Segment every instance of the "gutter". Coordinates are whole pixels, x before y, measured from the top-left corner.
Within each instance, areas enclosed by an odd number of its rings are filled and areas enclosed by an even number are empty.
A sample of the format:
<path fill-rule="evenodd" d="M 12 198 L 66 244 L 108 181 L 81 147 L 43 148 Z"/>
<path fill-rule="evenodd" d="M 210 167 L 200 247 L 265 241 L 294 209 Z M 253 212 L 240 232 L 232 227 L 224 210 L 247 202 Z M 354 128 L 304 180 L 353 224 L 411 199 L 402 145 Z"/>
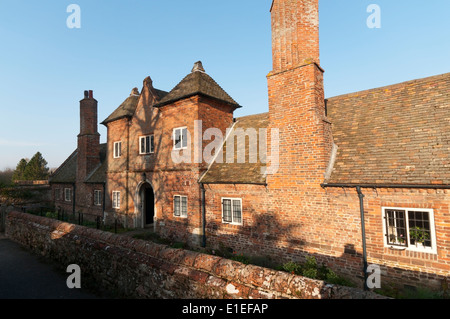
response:
<path fill-rule="evenodd" d="M 258 185 L 267 186 L 267 183 L 265 182 L 222 182 L 218 181 L 216 182 L 201 182 L 201 184 L 224 185 Z"/>
<path fill-rule="evenodd" d="M 401 184 L 346 184 L 334 183 L 330 184 L 324 183 L 320 185 L 323 188 L 329 187 L 340 188 L 353 188 L 357 187 L 364 188 L 399 188 L 422 189 L 450 189 L 450 185 L 444 185 L 440 184 L 432 185 L 423 185 Z"/>

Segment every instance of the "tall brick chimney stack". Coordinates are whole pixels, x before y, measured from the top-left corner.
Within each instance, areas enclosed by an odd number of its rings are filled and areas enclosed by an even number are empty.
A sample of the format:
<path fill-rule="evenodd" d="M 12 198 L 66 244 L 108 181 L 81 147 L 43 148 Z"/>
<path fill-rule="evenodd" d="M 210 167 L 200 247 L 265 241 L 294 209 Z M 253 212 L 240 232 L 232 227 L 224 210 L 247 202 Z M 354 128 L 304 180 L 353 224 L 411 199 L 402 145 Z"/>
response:
<path fill-rule="evenodd" d="M 276 174 L 267 176 L 268 186 L 274 190 L 279 189 L 281 193 L 294 194 L 310 192 L 304 188 L 311 187 L 320 188 L 320 184 L 324 181 L 324 177 L 331 153 L 332 143 L 330 125 L 326 118 L 325 111 L 323 80 L 323 70 L 320 66 L 319 51 L 319 0 L 274 0 L 271 8 L 272 26 L 272 37 L 273 69 L 268 76 L 269 110 L 269 128 L 279 129 L 280 134 L 279 147 L 279 168 Z M 286 199 L 287 204 L 292 200 Z"/>
<path fill-rule="evenodd" d="M 84 91 L 84 98 L 80 102 L 80 133 L 78 137 L 77 174 L 77 181 L 83 182 L 86 178 L 100 163 L 100 135 L 98 132 L 98 126 L 97 121 L 98 117 L 97 113 L 98 103 L 93 97 L 93 91 Z"/>

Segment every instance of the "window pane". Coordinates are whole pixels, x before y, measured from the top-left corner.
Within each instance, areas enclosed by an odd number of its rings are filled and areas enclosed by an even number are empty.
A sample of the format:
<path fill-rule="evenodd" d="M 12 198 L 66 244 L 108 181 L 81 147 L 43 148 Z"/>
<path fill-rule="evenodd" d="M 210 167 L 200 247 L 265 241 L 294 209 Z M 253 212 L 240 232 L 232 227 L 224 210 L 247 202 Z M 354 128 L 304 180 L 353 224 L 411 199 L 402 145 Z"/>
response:
<path fill-rule="evenodd" d="M 174 199 L 174 215 L 176 216 L 180 216 L 180 196 L 175 196 Z"/>
<path fill-rule="evenodd" d="M 182 198 L 181 205 L 181 216 L 185 216 L 186 218 L 187 214 L 187 197 L 182 197 L 181 200 Z"/>
<path fill-rule="evenodd" d="M 241 223 L 242 221 L 241 203 L 241 201 L 239 200 L 233 200 L 233 221 L 236 223 Z"/>
<path fill-rule="evenodd" d="M 140 154 L 144 154 L 145 152 L 145 140 L 142 136 L 140 139 Z"/>
<path fill-rule="evenodd" d="M 154 153 L 154 138 L 153 134 L 150 138 L 150 152 L 153 153 Z"/>
<path fill-rule="evenodd" d="M 228 199 L 224 199 L 223 202 L 223 221 L 229 223 L 233 222 L 232 221 L 231 208 L 231 200 Z"/>
<path fill-rule="evenodd" d="M 182 129 L 182 145 L 183 149 L 185 147 L 187 147 L 187 128 L 183 128 L 185 129 Z"/>
<path fill-rule="evenodd" d="M 101 205 L 101 191 L 94 191 L 94 205 L 98 205 L 97 206 Z"/>
<path fill-rule="evenodd" d="M 405 216 L 405 211 L 395 210 L 386 210 L 386 216 L 385 214 L 386 219 L 387 239 L 387 243 L 391 245 L 407 246 L 407 238 Z"/>
<path fill-rule="evenodd" d="M 181 142 L 181 131 L 180 129 L 176 129 L 175 132 L 174 136 L 175 140 L 174 139 L 175 147 L 176 149 L 180 149 L 182 147 Z"/>
<path fill-rule="evenodd" d="M 113 192 L 113 208 L 120 208 L 120 192 Z"/>
<path fill-rule="evenodd" d="M 412 211 L 408 211 L 408 218 L 410 234 L 410 241 L 411 245 L 422 244 L 427 247 L 432 247 L 431 236 L 431 231 L 430 227 L 429 212 Z"/>
<path fill-rule="evenodd" d="M 146 154 L 150 153 L 150 137 L 148 136 L 146 137 L 145 138 L 145 152 Z"/>

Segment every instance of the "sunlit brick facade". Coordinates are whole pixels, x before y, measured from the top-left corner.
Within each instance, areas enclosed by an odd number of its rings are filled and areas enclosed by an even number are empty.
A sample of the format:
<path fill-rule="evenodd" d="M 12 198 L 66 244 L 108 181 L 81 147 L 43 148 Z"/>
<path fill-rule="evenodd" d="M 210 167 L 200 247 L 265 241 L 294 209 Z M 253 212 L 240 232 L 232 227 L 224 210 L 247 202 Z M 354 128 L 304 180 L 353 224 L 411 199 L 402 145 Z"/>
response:
<path fill-rule="evenodd" d="M 226 247 L 240 253 L 251 254 L 278 261 L 303 261 L 309 255 L 360 284 L 364 279 L 364 268 L 370 264 L 380 265 L 382 280 L 400 286 L 429 286 L 438 289 L 450 273 L 450 153 L 449 107 L 450 73 L 352 94 L 325 99 L 323 82 L 324 70 L 320 64 L 319 41 L 318 0 L 274 0 L 271 8 L 272 26 L 273 70 L 267 75 L 269 112 L 237 118 L 232 114 L 240 106 L 207 74 L 200 61 L 170 93 L 156 89 L 149 77 L 144 80 L 142 90 L 134 89 L 129 97 L 102 123 L 108 130 L 104 156 L 89 156 L 93 148 L 83 149 L 83 143 L 97 145 L 96 133 L 80 138 L 75 185 L 78 191 L 74 208 L 93 211 L 88 204 L 95 188 L 104 187 L 104 204 L 95 211 L 106 220 L 117 219 L 130 228 L 151 228 L 163 236 L 195 246 Z M 257 131 L 258 152 L 265 152 L 260 143 L 268 136 L 267 153 L 258 154 L 257 161 L 250 162 L 250 144 L 237 141 L 230 133 L 240 129 Z M 234 144 L 234 150 L 245 149 L 246 161 L 228 163 L 226 153 Z M 214 149 L 215 161 L 211 163 L 204 158 L 218 133 L 224 141 Z M 63 188 L 65 180 L 56 174 L 53 188 Z M 263 167 L 276 164 L 276 169 L 265 173 Z M 206 133 L 211 127 L 217 129 L 215 138 Z M 185 162 L 174 161 L 174 153 L 185 158 Z M 83 157 L 93 162 L 91 166 L 82 164 Z M 422 239 L 413 234 L 417 226 Z M 59 170 L 60 176 L 65 170 L 66 162 Z M 263 162 L 265 155 L 271 162 Z"/>

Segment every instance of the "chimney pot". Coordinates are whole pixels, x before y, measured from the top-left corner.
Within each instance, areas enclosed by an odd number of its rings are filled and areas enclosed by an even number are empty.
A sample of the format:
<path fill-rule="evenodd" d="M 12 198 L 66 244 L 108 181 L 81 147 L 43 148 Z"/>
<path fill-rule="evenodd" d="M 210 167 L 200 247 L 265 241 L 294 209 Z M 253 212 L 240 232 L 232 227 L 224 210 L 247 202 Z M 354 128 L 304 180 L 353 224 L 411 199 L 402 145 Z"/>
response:
<path fill-rule="evenodd" d="M 85 90 L 84 93 L 84 98 L 87 99 L 89 95 L 87 94 L 89 94 L 87 90 Z"/>
<path fill-rule="evenodd" d="M 92 99 L 93 99 L 93 91 L 91 90 L 89 90 L 89 98 Z"/>

